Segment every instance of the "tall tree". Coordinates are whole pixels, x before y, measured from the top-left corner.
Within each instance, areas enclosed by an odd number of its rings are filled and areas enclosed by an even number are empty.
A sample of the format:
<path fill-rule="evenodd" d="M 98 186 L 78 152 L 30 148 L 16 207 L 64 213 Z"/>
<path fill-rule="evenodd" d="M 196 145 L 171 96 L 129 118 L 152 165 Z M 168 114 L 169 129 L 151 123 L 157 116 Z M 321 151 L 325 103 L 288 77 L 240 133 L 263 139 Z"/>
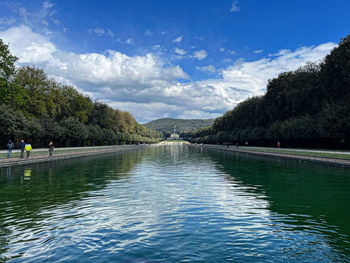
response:
<path fill-rule="evenodd" d="M 10 53 L 9 46 L 7 45 L 0 38 L 0 78 L 6 79 L 4 80 L 7 81 L 15 74 L 16 68 L 14 63 L 18 60 L 18 58 Z"/>

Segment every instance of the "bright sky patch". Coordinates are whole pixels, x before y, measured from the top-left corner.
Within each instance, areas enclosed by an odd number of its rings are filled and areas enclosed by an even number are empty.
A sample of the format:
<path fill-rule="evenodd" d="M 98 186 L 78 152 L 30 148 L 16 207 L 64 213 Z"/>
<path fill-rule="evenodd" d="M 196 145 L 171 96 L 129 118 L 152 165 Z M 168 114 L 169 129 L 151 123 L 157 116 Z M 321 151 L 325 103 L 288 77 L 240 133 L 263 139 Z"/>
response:
<path fill-rule="evenodd" d="M 10 43 L 10 50 L 19 58 L 18 65 L 31 65 L 42 68 L 50 75 L 59 81 L 76 87 L 93 98 L 105 102 L 114 107 L 129 111 L 141 122 L 164 117 L 187 118 L 205 118 L 218 117 L 248 97 L 262 95 L 265 91 L 267 80 L 276 77 L 281 72 L 295 69 L 309 62 L 318 62 L 334 47 L 341 37 L 346 37 L 350 24 L 347 11 L 350 7 L 350 2 L 344 0 L 332 5 L 317 1 L 238 1 L 234 0 L 212 1 L 108 1 L 9 1 L 0 3 L 0 36 L 6 43 Z"/>

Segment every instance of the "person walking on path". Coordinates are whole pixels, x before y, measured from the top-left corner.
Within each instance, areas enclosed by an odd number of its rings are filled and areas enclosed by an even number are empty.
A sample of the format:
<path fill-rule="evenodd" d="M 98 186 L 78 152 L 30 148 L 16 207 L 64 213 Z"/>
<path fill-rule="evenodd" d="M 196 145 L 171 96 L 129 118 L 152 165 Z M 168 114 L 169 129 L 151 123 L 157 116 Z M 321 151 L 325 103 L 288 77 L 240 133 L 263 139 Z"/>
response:
<path fill-rule="evenodd" d="M 7 146 L 8 150 L 7 154 L 7 158 L 11 158 L 12 152 L 13 147 L 14 149 L 14 145 L 12 141 L 10 139 L 9 141 L 6 146 Z"/>
<path fill-rule="evenodd" d="M 52 157 L 52 154 L 54 149 L 54 145 L 52 141 L 50 141 L 49 145 L 48 143 L 49 151 L 49 157 Z"/>
<path fill-rule="evenodd" d="M 25 149 L 27 154 L 26 158 L 29 158 L 31 150 L 32 150 L 32 146 L 29 144 L 25 144 Z"/>
<path fill-rule="evenodd" d="M 277 147 L 280 148 L 280 144 L 281 145 L 279 141 L 277 143 Z"/>
<path fill-rule="evenodd" d="M 25 143 L 23 139 L 22 139 L 20 143 L 18 148 L 19 148 L 21 152 L 20 157 L 20 158 L 24 158 Z"/>

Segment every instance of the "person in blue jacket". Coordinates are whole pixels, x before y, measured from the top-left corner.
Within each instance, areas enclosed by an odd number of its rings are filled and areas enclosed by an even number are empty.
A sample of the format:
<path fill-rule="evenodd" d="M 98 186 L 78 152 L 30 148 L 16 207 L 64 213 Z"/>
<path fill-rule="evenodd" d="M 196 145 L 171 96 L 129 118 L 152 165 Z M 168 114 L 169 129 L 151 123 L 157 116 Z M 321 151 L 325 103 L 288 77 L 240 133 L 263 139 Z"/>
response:
<path fill-rule="evenodd" d="M 12 141 L 10 139 L 9 141 L 6 146 L 7 146 L 8 150 L 7 154 L 7 158 L 11 158 L 12 152 L 13 147 L 14 149 L 14 145 Z"/>
<path fill-rule="evenodd" d="M 24 158 L 24 154 L 25 144 L 24 140 L 22 139 L 20 143 L 18 148 L 19 148 L 21 152 L 20 157 L 20 158 Z"/>

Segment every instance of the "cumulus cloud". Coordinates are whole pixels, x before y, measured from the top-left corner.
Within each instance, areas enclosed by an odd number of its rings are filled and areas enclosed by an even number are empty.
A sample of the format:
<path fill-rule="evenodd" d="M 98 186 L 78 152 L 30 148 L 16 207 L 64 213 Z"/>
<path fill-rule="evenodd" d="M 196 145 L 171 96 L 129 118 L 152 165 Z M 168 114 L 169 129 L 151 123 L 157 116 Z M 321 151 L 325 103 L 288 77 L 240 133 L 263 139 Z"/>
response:
<path fill-rule="evenodd" d="M 176 54 L 177 54 L 181 56 L 185 55 L 187 52 L 185 50 L 177 48 L 174 49 L 174 50 Z"/>
<path fill-rule="evenodd" d="M 262 94 L 265 90 L 267 80 L 276 77 L 279 73 L 297 69 L 297 68 L 306 64 L 306 62 L 313 62 L 318 61 L 324 57 L 327 53 L 337 45 L 330 42 L 318 46 L 302 47 L 296 50 L 281 50 L 275 54 L 271 54 L 267 57 L 255 61 L 247 62 L 243 60 L 239 60 L 233 65 L 228 67 L 222 71 L 223 80 L 228 83 L 230 83 L 237 87 L 252 91 L 256 95 Z"/>
<path fill-rule="evenodd" d="M 174 112 L 181 114 L 182 109 L 180 106 L 168 104 L 167 103 L 155 101 L 156 102 L 144 102 L 122 101 L 106 101 L 109 105 L 115 108 L 122 109 L 129 112 L 133 113 L 136 118 L 141 122 L 146 122 L 151 120 L 158 119 L 160 116 L 165 118 L 170 117 L 174 117 Z"/>
<path fill-rule="evenodd" d="M 184 36 L 180 36 L 176 38 L 172 41 L 175 43 L 180 43 L 182 41 L 183 37 Z"/>
<path fill-rule="evenodd" d="M 260 54 L 265 50 L 261 49 L 257 49 L 259 50 L 254 50 L 254 54 Z"/>
<path fill-rule="evenodd" d="M 151 54 L 131 57 L 116 51 L 110 50 L 106 54 L 90 53 L 82 54 L 68 53 L 57 49 L 53 43 L 46 37 L 34 32 L 28 27 L 24 26 L 16 27 L 0 33 L 0 37 L 11 43 L 10 47 L 13 53 L 19 57 L 19 63 L 24 64 L 30 63 L 35 64 L 39 64 L 52 73 L 56 75 L 62 75 L 69 79 L 93 83 L 102 83 L 106 82 L 112 84 L 125 84 L 130 82 L 144 85 L 150 82 L 158 80 L 171 80 L 179 78 L 189 78 L 184 71 L 178 66 L 165 67 L 160 60 Z M 24 34 L 27 37 L 23 38 Z"/>
<path fill-rule="evenodd" d="M 192 56 L 194 58 L 199 59 L 197 60 L 202 60 L 206 58 L 208 55 L 207 51 L 205 50 L 198 50 L 200 51 L 195 51 Z"/>
<path fill-rule="evenodd" d="M 0 38 L 4 39 L 5 41 L 10 43 L 10 47 L 12 52 L 19 58 L 19 63 L 32 63 L 37 64 L 49 60 L 53 59 L 52 54 L 56 51 L 56 47 L 44 36 L 40 34 L 34 33 L 29 27 L 25 26 L 18 27 L 13 27 L 6 31 L 0 33 Z"/>
<path fill-rule="evenodd" d="M 234 0 L 231 7 L 230 12 L 239 12 L 240 11 L 240 7 L 238 5 L 238 1 L 236 0 Z"/>
<path fill-rule="evenodd" d="M 78 53 L 66 52 L 56 47 L 47 36 L 33 32 L 28 26 L 19 26 L 0 32 L 0 36 L 6 43 L 10 43 L 11 52 L 19 57 L 19 65 L 32 65 L 42 68 L 51 76 L 62 82 L 76 86 L 85 93 L 114 107 L 130 111 L 141 122 L 163 117 L 200 118 L 217 117 L 248 97 L 263 94 L 266 88 L 267 80 L 275 77 L 282 72 L 296 69 L 309 61 L 313 62 L 322 59 L 330 50 L 336 46 L 334 43 L 325 43 L 317 46 L 301 47 L 295 50 L 282 50 L 254 61 L 245 61 L 241 59 L 234 62 L 226 61 L 230 64 L 223 69 L 217 70 L 211 65 L 196 68 L 209 72 L 217 71 L 219 75 L 215 78 L 211 78 L 199 81 L 191 81 L 187 75 L 180 66 L 167 64 L 154 54 L 150 53 L 143 56 L 129 56 L 115 50 L 111 50 L 101 53 Z M 202 54 L 197 52 L 197 58 L 204 59 L 207 55 L 206 51 Z"/>

